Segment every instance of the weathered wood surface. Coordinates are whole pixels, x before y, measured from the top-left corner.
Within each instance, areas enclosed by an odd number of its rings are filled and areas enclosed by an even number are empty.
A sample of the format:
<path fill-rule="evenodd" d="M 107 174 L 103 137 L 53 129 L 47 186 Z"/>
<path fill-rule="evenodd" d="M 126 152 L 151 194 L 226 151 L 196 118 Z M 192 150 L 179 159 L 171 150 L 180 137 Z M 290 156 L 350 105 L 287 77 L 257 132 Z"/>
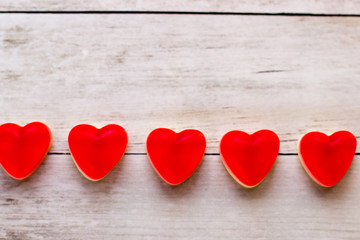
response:
<path fill-rule="evenodd" d="M 58 11 L 70 10 L 85 11 L 93 10 L 122 11 L 181 11 L 216 12 L 244 12 L 267 13 L 281 13 L 285 12 L 290 13 L 344 14 L 360 14 L 360 0 L 334 0 L 330 1 L 322 0 L 304 0 L 300 1 L 292 0 L 205 0 L 190 0 L 178 1 L 174 0 L 166 1 L 167 0 L 157 1 L 153 0 L 149 1 L 141 1 L 125 0 L 121 1 L 111 0 L 89 0 L 85 1 L 71 0 L 49 0 L 45 1 L 41 0 L 4 0 L 0 2 L 0 10 L 7 11 L 16 10 L 14 11 L 24 10 L 47 11 L 45 10 Z"/>
<path fill-rule="evenodd" d="M 297 240 L 310 239 L 360 239 L 360 209 L 359 205 L 360 193 L 360 159 L 356 157 L 353 164 L 345 178 L 335 188 L 325 189 L 313 183 L 302 168 L 296 156 L 280 156 L 270 174 L 260 186 L 251 190 L 244 189 L 228 175 L 218 156 L 206 156 L 202 164 L 194 176 L 182 185 L 177 187 L 171 187 L 162 182 L 152 169 L 146 156 L 126 156 L 108 177 L 97 183 L 90 182 L 81 176 L 68 155 L 50 156 L 31 178 L 23 182 L 12 180 L 3 173 L 0 174 L 0 239 L 226 239 L 293 239 Z"/>
<path fill-rule="evenodd" d="M 264 128 L 272 129 L 279 134 L 281 141 L 281 153 L 296 153 L 297 138 L 308 131 L 317 130 L 329 133 L 343 128 L 360 137 L 359 86 L 360 18 L 329 18 L 295 17 L 170 15 L 44 15 L 0 14 L 0 121 L 24 124 L 33 121 L 43 121 L 53 129 L 54 142 L 47 160 L 30 179 L 20 182 L 11 179 L 0 170 L 0 239 L 240 239 L 360 239 L 360 159 L 357 155 L 348 173 L 340 184 L 330 189 L 324 189 L 315 185 L 302 168 L 296 156 L 287 155 L 279 156 L 273 170 L 260 186 L 252 190 L 245 190 L 232 179 L 222 165 L 219 156 L 206 155 L 204 161 L 195 175 L 182 185 L 175 188 L 163 184 L 151 168 L 146 155 L 127 155 L 109 176 L 99 183 L 92 183 L 82 177 L 68 155 L 67 134 L 75 124 L 90 123 L 99 127 L 109 123 L 119 123 L 127 129 L 130 139 L 127 153 L 145 153 L 146 135 L 156 127 L 168 127 L 178 131 L 187 128 L 196 128 L 204 132 L 208 141 L 207 153 L 218 153 L 219 139 L 229 130 L 238 129 L 251 132 Z"/>
<path fill-rule="evenodd" d="M 217 153 L 219 140 L 228 130 L 237 129 L 252 132 L 264 128 L 271 129 L 278 133 L 281 140 L 281 153 L 296 153 L 297 141 L 306 132 L 316 130 L 330 133 L 337 130 L 346 129 L 360 137 L 359 85 L 360 18 L 322 18 L 237 16 L 131 15 L 27 15 L 0 15 L 1 38 L 0 65 L 1 86 L 0 91 L 0 118 L 2 122 L 16 122 L 22 124 L 35 120 L 47 122 L 53 131 L 54 141 L 51 152 L 68 152 L 67 134 L 74 125 L 81 123 L 90 123 L 99 127 L 109 123 L 123 124 L 129 134 L 128 152 L 145 153 L 144 143 L 149 132 L 158 127 L 168 127 L 178 131 L 187 128 L 195 128 L 203 131 L 208 141 L 207 153 Z"/>

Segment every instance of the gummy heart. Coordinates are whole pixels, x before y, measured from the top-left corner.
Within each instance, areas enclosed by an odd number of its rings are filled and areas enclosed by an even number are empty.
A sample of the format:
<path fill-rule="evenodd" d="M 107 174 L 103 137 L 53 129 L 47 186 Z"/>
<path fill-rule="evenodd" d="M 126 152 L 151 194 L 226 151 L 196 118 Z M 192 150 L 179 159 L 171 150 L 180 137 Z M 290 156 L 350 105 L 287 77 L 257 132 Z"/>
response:
<path fill-rule="evenodd" d="M 206 140 L 204 136 L 200 131 L 191 129 L 176 133 L 169 129 L 159 128 L 152 131 L 149 135 L 146 142 L 148 155 L 151 163 L 153 167 L 160 177 L 167 183 L 171 185 L 177 185 L 183 182 L 193 174 L 200 164 L 204 155 L 206 146 Z"/>
<path fill-rule="evenodd" d="M 261 130 L 250 135 L 247 133 L 240 131 L 230 131 L 224 135 L 220 143 L 220 153 L 224 165 L 230 174 L 237 182 L 245 187 L 250 188 L 257 186 L 266 176 L 271 169 L 277 157 L 279 151 L 280 141 L 277 135 L 273 132 L 269 130 Z"/>
<path fill-rule="evenodd" d="M 117 164 L 125 153 L 128 141 L 128 137 L 125 129 L 118 125 L 112 124 L 102 127 L 104 128 L 98 129 L 88 124 L 81 124 L 74 127 L 69 133 L 68 140 L 69 148 L 75 164 L 81 173 L 88 179 L 94 181 L 102 180 Z"/>
<path fill-rule="evenodd" d="M 337 184 L 344 176 L 348 170 L 351 164 L 355 154 L 357 142 L 355 136 L 351 133 L 347 131 L 338 131 L 329 136 L 320 132 L 309 132 L 300 139 L 298 148 L 300 160 L 304 168 L 311 178 L 317 183 L 325 187 L 331 187 Z"/>
<path fill-rule="evenodd" d="M 46 156 L 51 144 L 51 138 L 52 138 L 50 129 L 44 124 L 39 122 L 32 122 L 23 127 L 12 123 L 7 123 L 0 126 L 0 163 L 5 171 L 14 179 L 22 180 L 30 176 L 40 165 Z"/>

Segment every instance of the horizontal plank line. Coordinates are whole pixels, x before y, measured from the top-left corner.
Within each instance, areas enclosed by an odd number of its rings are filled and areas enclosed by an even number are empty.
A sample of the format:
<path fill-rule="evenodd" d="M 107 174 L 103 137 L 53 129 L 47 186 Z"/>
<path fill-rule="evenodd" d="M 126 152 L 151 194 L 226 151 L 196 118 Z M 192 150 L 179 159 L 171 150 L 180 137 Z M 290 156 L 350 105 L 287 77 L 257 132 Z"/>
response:
<path fill-rule="evenodd" d="M 48 152 L 48 155 L 72 155 L 70 153 L 66 152 Z"/>
<path fill-rule="evenodd" d="M 281 12 L 276 13 L 256 12 L 212 12 L 190 11 L 111 11 L 96 10 L 82 11 L 72 10 L 56 11 L 52 11 L 42 10 L 38 11 L 38 10 L 34 11 L 30 10 L 21 10 L 17 11 L 0 11 L 0 14 L 154 14 L 177 15 L 239 15 L 262 16 L 287 16 L 292 17 L 292 16 L 296 17 L 300 16 L 315 17 L 360 17 L 360 14 L 333 14 L 311 13 L 303 13 Z"/>
<path fill-rule="evenodd" d="M 48 155 L 71 155 L 70 152 L 49 152 Z M 297 153 L 278 153 L 279 156 L 296 156 L 299 154 Z M 135 155 L 144 156 L 148 154 L 146 153 L 126 153 L 123 155 L 130 155 L 128 156 Z M 220 153 L 206 153 L 203 155 L 208 156 L 220 156 Z M 360 153 L 355 153 L 356 156 L 360 156 Z"/>
<path fill-rule="evenodd" d="M 49 152 L 48 155 L 71 155 L 71 153 L 69 152 Z M 147 153 L 126 153 L 123 155 L 147 155 Z"/>

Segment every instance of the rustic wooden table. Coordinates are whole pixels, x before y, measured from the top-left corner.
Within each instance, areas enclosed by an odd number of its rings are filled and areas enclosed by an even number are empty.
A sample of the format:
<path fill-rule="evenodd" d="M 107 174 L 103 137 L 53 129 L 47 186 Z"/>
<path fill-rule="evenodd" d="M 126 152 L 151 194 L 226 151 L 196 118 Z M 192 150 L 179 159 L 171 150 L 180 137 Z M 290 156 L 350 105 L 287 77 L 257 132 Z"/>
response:
<path fill-rule="evenodd" d="M 1 0 L 0 7 L 0 118 L 2 123 L 14 122 L 22 125 L 32 121 L 43 121 L 51 127 L 54 137 L 53 145 L 47 158 L 34 175 L 25 181 L 14 181 L 0 170 L 0 239 L 302 239 L 360 239 L 360 158 L 356 156 L 348 173 L 338 185 L 330 189 L 319 187 L 310 179 L 300 165 L 297 154 L 297 141 L 304 133 L 315 130 L 328 133 L 345 128 L 360 137 L 360 0 L 339 1 L 309 0 L 300 1 L 282 0 L 268 1 L 236 0 L 133 1 L 95 0 L 81 1 Z M 264 128 L 273 129 L 281 139 L 280 154 L 274 167 L 263 183 L 255 189 L 247 190 L 238 185 L 226 171 L 220 160 L 218 146 L 220 138 L 229 130 L 237 129 L 252 132 Z M 189 181 L 177 187 L 170 187 L 160 180 L 148 162 L 144 143 L 149 132 L 156 127 L 167 127 L 179 131 L 189 127 L 201 130 L 207 138 L 208 145 L 202 165 Z M 69 154 L 66 134 L 78 123 L 88 123 L 100 127 L 109 123 L 116 123 L 126 127 L 129 135 L 129 144 L 126 155 L 115 169 L 103 181 L 95 183 L 87 180 L 78 172 Z"/>

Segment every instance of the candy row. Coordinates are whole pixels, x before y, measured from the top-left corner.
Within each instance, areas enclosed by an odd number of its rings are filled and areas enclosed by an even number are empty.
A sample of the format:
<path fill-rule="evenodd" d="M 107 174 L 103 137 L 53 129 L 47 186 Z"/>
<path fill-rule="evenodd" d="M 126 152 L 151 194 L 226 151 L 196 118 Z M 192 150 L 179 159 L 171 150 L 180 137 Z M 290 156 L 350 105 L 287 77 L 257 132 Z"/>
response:
<path fill-rule="evenodd" d="M 240 131 L 231 131 L 225 134 L 220 142 L 220 153 L 224 166 L 232 177 L 240 184 L 248 188 L 254 187 L 261 183 L 271 169 L 278 155 L 280 144 L 277 134 L 269 130 L 261 130 L 251 134 Z M 147 138 L 146 145 L 149 160 L 154 169 L 165 182 L 171 185 L 177 185 L 182 183 L 194 173 L 200 164 L 204 155 L 206 146 L 206 140 L 203 134 L 198 130 L 190 129 L 177 133 L 169 129 L 159 128 L 152 131 Z M 69 133 L 68 140 L 69 148 L 75 164 L 81 173 L 89 180 L 96 181 L 103 179 L 116 165 L 124 155 L 128 142 L 128 137 L 125 129 L 118 125 L 111 124 L 99 129 L 89 125 L 81 124 L 74 127 Z M 357 141 L 354 135 L 347 131 L 339 131 L 329 136 L 319 132 L 311 132 L 306 134 L 300 139 L 298 148 L 300 161 L 305 170 L 314 181 L 324 187 L 331 187 L 338 183 L 346 173 L 351 164 L 355 154 Z M 50 148 L 52 138 L 50 129 L 44 124 L 39 122 L 34 122 L 22 127 L 12 123 L 7 123 L 0 126 L 0 163 L 5 171 L 12 177 L 19 180 L 29 177 L 39 166 L 46 156 Z"/>

